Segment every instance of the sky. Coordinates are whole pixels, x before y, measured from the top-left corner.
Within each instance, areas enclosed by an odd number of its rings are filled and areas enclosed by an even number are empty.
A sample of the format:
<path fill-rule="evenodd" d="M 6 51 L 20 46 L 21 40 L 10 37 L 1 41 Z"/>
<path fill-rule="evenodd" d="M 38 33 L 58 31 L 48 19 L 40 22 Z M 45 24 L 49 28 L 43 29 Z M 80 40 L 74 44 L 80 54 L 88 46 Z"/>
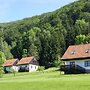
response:
<path fill-rule="evenodd" d="M 13 21 L 20 20 L 24 18 L 31 17 L 37 15 L 39 15 L 47 12 L 51 12 L 55 10 L 60 8 L 61 7 L 77 0 L 0 0 L 0 23 L 4 22 L 8 22 Z"/>

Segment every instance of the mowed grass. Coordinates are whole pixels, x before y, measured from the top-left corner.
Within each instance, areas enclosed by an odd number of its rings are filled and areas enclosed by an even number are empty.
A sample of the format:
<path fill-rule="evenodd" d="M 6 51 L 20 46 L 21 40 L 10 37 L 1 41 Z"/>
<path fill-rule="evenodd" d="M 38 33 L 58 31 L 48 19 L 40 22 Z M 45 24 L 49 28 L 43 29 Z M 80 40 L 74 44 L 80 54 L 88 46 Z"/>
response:
<path fill-rule="evenodd" d="M 0 78 L 0 90 L 90 90 L 90 74 L 85 74 L 69 75 L 63 75 L 65 74 L 60 75 L 60 72 L 52 70 L 45 70 L 44 73 L 42 72 L 25 73 L 17 73 L 15 77 L 14 78 L 13 74 L 6 74 L 2 77 L 4 78 Z"/>

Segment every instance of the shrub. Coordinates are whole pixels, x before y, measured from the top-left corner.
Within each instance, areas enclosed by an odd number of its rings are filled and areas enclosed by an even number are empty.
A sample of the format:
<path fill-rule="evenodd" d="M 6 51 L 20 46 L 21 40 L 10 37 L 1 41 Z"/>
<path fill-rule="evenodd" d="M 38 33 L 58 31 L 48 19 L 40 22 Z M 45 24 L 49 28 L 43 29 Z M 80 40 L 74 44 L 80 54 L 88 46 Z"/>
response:
<path fill-rule="evenodd" d="M 44 66 L 39 66 L 38 69 L 38 71 L 40 71 L 44 72 L 45 68 Z"/>
<path fill-rule="evenodd" d="M 0 78 L 1 78 L 4 72 L 3 69 L 3 67 L 0 67 Z"/>

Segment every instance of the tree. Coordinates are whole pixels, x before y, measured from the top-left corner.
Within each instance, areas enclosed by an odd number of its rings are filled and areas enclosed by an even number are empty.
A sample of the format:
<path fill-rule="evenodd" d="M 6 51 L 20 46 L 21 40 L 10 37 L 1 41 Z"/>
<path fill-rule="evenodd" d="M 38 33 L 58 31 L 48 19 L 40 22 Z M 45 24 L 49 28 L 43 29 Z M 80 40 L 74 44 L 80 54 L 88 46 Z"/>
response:
<path fill-rule="evenodd" d="M 85 44 L 90 43 L 90 34 L 86 35 L 87 36 L 83 35 L 79 34 L 81 35 L 76 36 L 75 40 L 75 44 Z"/>
<path fill-rule="evenodd" d="M 40 59 L 39 60 L 40 65 L 45 66 L 45 68 L 48 68 L 50 65 L 50 59 L 51 61 L 50 57 L 51 59 L 50 55 L 51 56 L 50 52 L 51 54 L 50 50 L 51 46 L 50 48 L 50 42 L 51 36 L 50 31 L 43 30 L 40 35 L 39 37 L 39 39 L 40 37 L 41 47 L 39 55 Z"/>
<path fill-rule="evenodd" d="M 2 77 L 3 71 L 3 66 L 2 66 L 5 60 L 6 60 L 5 57 L 4 53 L 0 51 L 0 77 Z"/>
<path fill-rule="evenodd" d="M 22 40 L 23 49 L 25 50 L 26 48 L 27 52 L 26 56 L 33 56 L 31 55 L 38 57 L 39 57 L 40 45 L 39 35 L 41 31 L 40 28 L 36 27 L 31 28 L 33 29 L 28 30 L 28 31 L 23 33 Z"/>
<path fill-rule="evenodd" d="M 88 34 L 85 38 L 85 43 L 90 43 L 90 34 Z"/>
<path fill-rule="evenodd" d="M 87 22 L 83 19 L 81 20 L 77 20 L 75 24 L 76 34 L 77 35 L 83 34 L 87 35 L 89 32 L 89 22 Z"/>
<path fill-rule="evenodd" d="M 86 2 L 83 9 L 84 12 L 90 12 L 90 2 Z"/>
<path fill-rule="evenodd" d="M 25 18 L 25 19 L 13 22 L 5 23 L 0 23 L 0 51 L 4 52 L 5 55 L 7 59 L 10 58 L 12 58 L 12 53 L 14 58 L 20 58 L 33 55 L 37 57 L 38 57 L 40 65 L 45 66 L 45 68 L 51 67 L 53 66 L 57 66 L 59 62 L 57 61 L 59 61 L 58 57 L 62 58 L 61 57 L 62 55 L 65 51 L 67 47 L 76 43 L 77 44 L 85 43 L 90 42 L 90 20 L 90 1 L 88 0 L 79 0 L 79 1 L 72 3 L 57 10 L 53 12 L 47 13 L 29 18 Z M 85 35 L 85 39 L 84 37 L 83 35 Z M 78 35 L 82 34 L 81 35 L 81 36 Z"/>
<path fill-rule="evenodd" d="M 23 52 L 22 57 L 26 57 L 27 55 L 27 49 L 23 49 Z"/>
<path fill-rule="evenodd" d="M 45 67 L 43 66 L 39 66 L 38 69 L 39 73 L 41 70 L 44 74 Z"/>
<path fill-rule="evenodd" d="M 0 66 L 2 66 L 2 65 L 6 59 L 4 53 L 0 51 Z"/>
<path fill-rule="evenodd" d="M 75 44 L 81 44 L 85 43 L 85 39 L 86 37 L 87 36 L 83 35 L 79 34 L 81 35 L 76 36 L 75 40 Z"/>
<path fill-rule="evenodd" d="M 22 37 L 19 37 L 19 39 L 17 39 L 15 46 L 12 47 L 11 51 L 14 57 L 14 58 L 18 58 L 21 59 L 22 58 L 23 50 L 22 41 Z"/>
<path fill-rule="evenodd" d="M 12 72 L 15 77 L 16 75 L 16 70 L 12 68 Z"/>
<path fill-rule="evenodd" d="M 7 42 L 2 39 L 4 38 L 0 38 L 0 51 L 2 51 L 5 55 L 6 59 L 13 58 L 13 55 L 11 53 L 11 48 L 7 43 Z"/>

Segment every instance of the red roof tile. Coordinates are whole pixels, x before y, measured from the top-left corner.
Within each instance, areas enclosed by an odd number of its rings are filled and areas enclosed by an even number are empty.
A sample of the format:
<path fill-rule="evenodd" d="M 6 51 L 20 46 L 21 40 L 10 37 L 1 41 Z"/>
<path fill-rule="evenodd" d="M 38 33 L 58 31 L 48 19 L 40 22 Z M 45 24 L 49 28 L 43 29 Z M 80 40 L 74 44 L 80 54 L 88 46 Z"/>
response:
<path fill-rule="evenodd" d="M 35 57 L 24 57 L 26 58 L 22 58 L 17 64 L 18 65 L 27 64 L 31 63 L 29 62 Z"/>
<path fill-rule="evenodd" d="M 18 59 L 9 59 L 11 60 L 6 60 L 3 65 L 4 66 L 13 66 L 17 60 Z"/>
<path fill-rule="evenodd" d="M 75 45 L 69 46 L 62 58 L 62 60 L 68 60 L 75 59 L 86 58 L 90 58 L 90 44 L 86 44 L 82 45 Z"/>

